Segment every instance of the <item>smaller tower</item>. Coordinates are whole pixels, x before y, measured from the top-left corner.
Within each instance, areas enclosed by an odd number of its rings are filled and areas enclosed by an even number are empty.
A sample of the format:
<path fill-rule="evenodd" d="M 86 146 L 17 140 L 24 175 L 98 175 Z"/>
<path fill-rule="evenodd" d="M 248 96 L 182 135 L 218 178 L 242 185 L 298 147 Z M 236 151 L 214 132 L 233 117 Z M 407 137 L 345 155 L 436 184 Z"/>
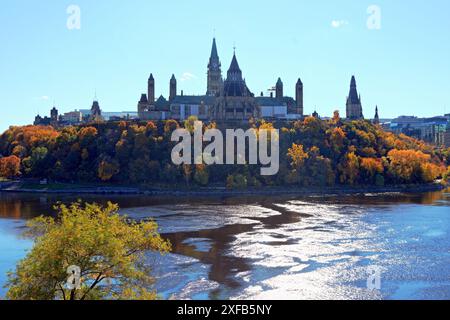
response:
<path fill-rule="evenodd" d="M 94 100 L 91 109 L 91 113 L 90 120 L 93 121 L 100 121 L 102 120 L 101 111 L 99 104 L 97 100 Z"/>
<path fill-rule="evenodd" d="M 377 124 L 376 125 L 380 124 L 379 114 L 378 112 L 378 108 L 376 105 L 374 120 L 373 119 L 373 124 Z"/>
<path fill-rule="evenodd" d="M 155 82 L 154 78 L 152 74 L 150 74 L 150 76 L 148 80 L 148 95 L 147 93 L 148 102 L 149 104 L 153 104 L 155 101 Z"/>
<path fill-rule="evenodd" d="M 36 126 L 41 124 L 42 122 L 42 117 L 38 114 L 35 118 L 34 123 L 32 123 Z"/>
<path fill-rule="evenodd" d="M 317 118 L 315 119 L 320 119 L 318 112 L 315 110 L 312 115 L 312 117 Z"/>
<path fill-rule="evenodd" d="M 51 116 L 51 121 L 53 122 L 57 122 L 58 120 L 58 109 L 57 111 L 56 107 L 53 107 L 51 110 L 50 114 Z"/>
<path fill-rule="evenodd" d="M 142 94 L 140 99 L 138 103 L 138 113 L 144 112 L 148 107 L 148 101 L 147 96 L 146 94 Z"/>
<path fill-rule="evenodd" d="M 278 80 L 276 84 L 276 98 L 278 99 L 282 99 L 284 95 L 283 94 L 283 84 L 280 77 L 279 79 L 278 77 Z"/>
<path fill-rule="evenodd" d="M 304 111 L 303 108 L 303 84 L 300 78 L 299 78 L 296 84 L 296 104 L 297 108 L 296 109 L 296 113 L 302 116 Z"/>
<path fill-rule="evenodd" d="M 347 119 L 354 120 L 363 119 L 363 113 L 361 101 L 361 97 L 358 93 L 357 88 L 355 76 L 352 76 L 351 81 L 349 94 L 347 98 L 346 109 L 346 115 Z"/>
<path fill-rule="evenodd" d="M 217 51 L 217 47 L 215 38 L 213 38 L 213 42 L 212 46 L 211 53 L 208 65 L 207 78 L 207 95 L 211 96 L 215 96 L 219 95 L 223 87 L 223 81 L 222 76 L 221 65 L 219 57 Z"/>
<path fill-rule="evenodd" d="M 170 80 L 170 90 L 169 101 L 171 101 L 176 97 L 177 93 L 177 82 L 174 75 L 173 74 Z"/>

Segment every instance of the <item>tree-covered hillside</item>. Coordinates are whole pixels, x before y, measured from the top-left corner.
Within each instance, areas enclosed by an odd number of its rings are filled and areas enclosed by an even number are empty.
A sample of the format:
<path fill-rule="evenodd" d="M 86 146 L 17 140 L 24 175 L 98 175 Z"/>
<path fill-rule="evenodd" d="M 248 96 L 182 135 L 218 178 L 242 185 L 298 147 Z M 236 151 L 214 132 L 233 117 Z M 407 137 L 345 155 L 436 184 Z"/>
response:
<path fill-rule="evenodd" d="M 181 126 L 192 126 L 190 121 L 180 124 L 173 120 L 162 122 L 108 122 L 57 129 L 47 126 L 12 127 L 0 136 L 0 175 L 7 178 L 46 178 L 51 181 L 84 183 L 93 182 L 104 182 L 143 185 L 150 187 L 165 186 L 226 186 L 230 188 L 273 186 L 383 185 L 411 183 L 427 183 L 445 175 L 449 162 L 449 150 L 439 149 L 404 135 L 398 136 L 385 131 L 367 121 L 342 121 L 336 113 L 333 119 L 324 121 L 310 116 L 301 121 L 283 124 L 280 128 L 280 170 L 276 176 L 261 176 L 259 165 L 174 165 L 171 160 L 171 150 L 176 143 L 170 141 L 172 131 Z M 265 122 L 252 122 L 248 125 L 257 128 L 271 128 L 273 124 Z M 207 127 L 216 127 L 214 122 Z"/>

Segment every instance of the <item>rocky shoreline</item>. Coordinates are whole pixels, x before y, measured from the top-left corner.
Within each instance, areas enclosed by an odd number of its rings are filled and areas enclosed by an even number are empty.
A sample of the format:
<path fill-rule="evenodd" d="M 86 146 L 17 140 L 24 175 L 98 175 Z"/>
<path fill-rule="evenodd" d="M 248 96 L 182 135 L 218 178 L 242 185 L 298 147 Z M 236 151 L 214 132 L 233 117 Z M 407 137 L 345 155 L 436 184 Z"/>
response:
<path fill-rule="evenodd" d="M 246 188 L 248 189 L 231 190 L 221 187 L 214 187 L 190 189 L 172 189 L 168 188 L 146 189 L 137 187 L 89 186 L 82 186 L 76 185 L 72 188 L 47 188 L 43 186 L 39 188 L 24 188 L 20 182 L 2 182 L 0 185 L 0 193 L 27 193 L 50 194 L 87 194 L 136 195 L 161 196 L 202 196 L 234 196 L 269 195 L 295 195 L 304 196 L 345 195 L 375 193 L 418 192 L 429 192 L 442 190 L 447 187 L 439 183 L 412 185 L 397 185 L 380 187 L 374 186 L 362 186 L 352 187 L 348 186 L 330 187 L 325 187 L 321 188 L 315 187 L 304 188 L 284 187 Z"/>

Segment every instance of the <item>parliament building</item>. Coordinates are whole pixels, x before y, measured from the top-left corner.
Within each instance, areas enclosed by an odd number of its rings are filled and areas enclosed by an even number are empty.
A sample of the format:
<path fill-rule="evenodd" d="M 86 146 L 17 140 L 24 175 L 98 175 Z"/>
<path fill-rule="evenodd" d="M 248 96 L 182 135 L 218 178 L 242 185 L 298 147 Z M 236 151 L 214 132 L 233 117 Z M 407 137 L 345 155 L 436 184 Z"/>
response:
<path fill-rule="evenodd" d="M 257 119 L 280 120 L 293 120 L 302 119 L 304 114 L 303 95 L 303 84 L 299 77 L 295 87 L 295 98 L 284 95 L 283 83 L 280 77 L 268 96 L 264 96 L 263 91 L 259 96 L 255 96 L 247 86 L 245 79 L 239 65 L 235 51 L 225 79 L 222 75 L 222 68 L 215 39 L 213 39 L 212 47 L 207 70 L 207 86 L 205 95 L 184 95 L 182 90 L 180 95 L 177 90 L 177 80 L 173 74 L 170 80 L 169 85 L 169 97 L 155 96 L 155 80 L 152 73 L 149 78 L 147 94 L 142 94 L 138 104 L 138 118 L 142 120 L 164 120 L 168 119 L 183 120 L 195 115 L 201 121 L 247 121 L 252 118 Z M 347 119 L 363 119 L 361 99 L 357 92 L 355 76 L 351 80 L 350 91 L 347 100 Z"/>
<path fill-rule="evenodd" d="M 138 117 L 142 120 L 161 120 L 170 119 L 183 120 L 195 115 L 199 120 L 208 121 L 247 121 L 252 118 L 259 119 L 273 119 L 294 120 L 303 118 L 303 84 L 299 78 L 296 86 L 295 99 L 284 95 L 282 82 L 279 78 L 274 88 L 275 94 L 255 96 L 247 86 L 241 70 L 234 52 L 225 80 L 222 75 L 221 63 L 218 54 L 216 42 L 214 38 L 207 72 L 207 86 L 205 95 L 185 95 L 177 92 L 177 82 L 173 74 L 169 84 L 169 98 L 162 96 L 155 98 L 155 80 L 152 73 L 148 80 L 148 94 L 142 94 L 138 104 Z"/>

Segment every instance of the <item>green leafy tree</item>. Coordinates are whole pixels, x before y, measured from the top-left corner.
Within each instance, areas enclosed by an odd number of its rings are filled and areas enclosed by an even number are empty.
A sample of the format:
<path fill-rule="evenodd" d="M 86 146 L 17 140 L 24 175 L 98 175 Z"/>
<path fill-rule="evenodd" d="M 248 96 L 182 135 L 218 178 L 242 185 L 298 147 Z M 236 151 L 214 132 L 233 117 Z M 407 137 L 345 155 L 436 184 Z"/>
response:
<path fill-rule="evenodd" d="M 25 258 L 18 263 L 15 272 L 9 273 L 7 298 L 15 300 L 82 300 L 105 299 L 156 299 L 157 295 L 153 289 L 154 280 L 145 255 L 150 251 L 163 254 L 169 252 L 171 247 L 169 242 L 163 240 L 157 231 L 158 227 L 155 222 L 140 222 L 130 221 L 124 216 L 118 215 L 118 206 L 110 203 L 103 207 L 96 204 L 82 204 L 78 202 L 68 206 L 60 205 L 58 218 L 40 217 L 33 220 L 28 224 L 29 228 L 27 234 L 35 239 L 35 245 Z"/>

